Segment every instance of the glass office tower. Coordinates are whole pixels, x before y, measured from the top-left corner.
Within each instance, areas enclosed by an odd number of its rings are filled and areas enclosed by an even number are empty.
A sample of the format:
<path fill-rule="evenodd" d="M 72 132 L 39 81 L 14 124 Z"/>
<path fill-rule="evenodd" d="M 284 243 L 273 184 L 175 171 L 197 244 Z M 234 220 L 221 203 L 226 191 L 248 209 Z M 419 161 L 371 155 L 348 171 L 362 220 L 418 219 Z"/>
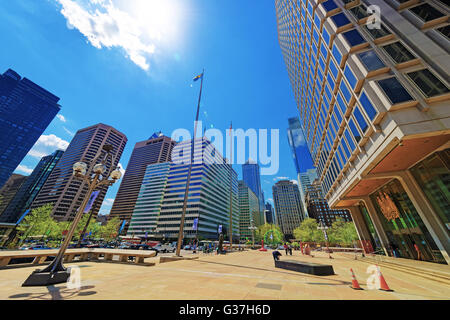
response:
<path fill-rule="evenodd" d="M 53 170 L 65 151 L 57 150 L 53 154 L 43 157 L 30 175 L 22 185 L 8 205 L 2 212 L 0 210 L 0 222 L 11 223 L 16 223 L 22 214 L 29 208 Z"/>
<path fill-rule="evenodd" d="M 252 229 L 249 227 L 258 227 L 265 223 L 261 211 L 260 212 L 259 200 L 255 193 L 248 187 L 244 181 L 238 181 L 239 191 L 239 220 L 240 240 L 252 240 Z"/>
<path fill-rule="evenodd" d="M 449 8 L 443 1 L 353 0 L 275 0 L 279 41 L 298 107 L 300 122 L 327 201 L 332 208 L 349 208 L 361 239 L 370 241 L 369 229 L 360 209 L 364 204 L 385 254 L 393 254 L 388 250 L 392 243 L 402 249 L 401 257 L 418 258 L 411 244 L 416 242 L 427 261 L 450 263 L 450 241 L 449 214 L 441 214 L 448 202 L 449 183 L 439 184 L 439 190 L 435 192 L 423 186 L 430 183 L 430 176 L 447 183 L 450 172 L 447 160 L 450 136 L 449 48 Z M 401 221 L 412 216 L 416 223 L 414 228 Z M 428 175 L 419 173 L 417 168 L 431 168 Z M 379 18 L 371 13 L 380 12 Z"/>
<path fill-rule="evenodd" d="M 261 186 L 260 172 L 260 168 L 258 164 L 250 160 L 249 160 L 244 164 L 242 166 L 242 170 L 243 180 L 247 185 L 257 196 L 259 200 L 260 206 L 260 210 L 263 211 L 265 203 L 264 196 Z"/>
<path fill-rule="evenodd" d="M 5 183 L 42 134 L 53 119 L 60 110 L 60 106 L 58 104 L 59 98 L 34 83 L 26 78 L 23 78 L 13 70 L 9 69 L 2 75 L 0 75 L 0 188 Z"/>

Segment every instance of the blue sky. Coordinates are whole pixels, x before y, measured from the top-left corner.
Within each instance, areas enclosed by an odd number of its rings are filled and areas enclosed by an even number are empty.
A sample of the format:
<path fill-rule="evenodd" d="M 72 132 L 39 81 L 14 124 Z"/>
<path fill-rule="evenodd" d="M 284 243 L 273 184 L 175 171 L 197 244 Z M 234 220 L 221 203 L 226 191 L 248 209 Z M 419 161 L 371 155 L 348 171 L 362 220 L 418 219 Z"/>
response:
<path fill-rule="evenodd" d="M 272 186 L 278 178 L 296 179 L 296 173 L 287 139 L 287 119 L 297 114 L 296 104 L 278 43 L 274 0 L 232 0 L 222 1 L 200 0 L 46 0 L 40 1 L 16 0 L 1 2 L 0 25 L 3 47 L 0 51 L 0 73 L 11 68 L 60 97 L 61 111 L 15 172 L 24 174 L 34 168 L 42 155 L 52 152 L 58 147 L 65 147 L 77 130 L 100 122 L 113 126 L 128 136 L 128 143 L 120 161 L 125 168 L 135 143 L 146 139 L 157 130 L 169 135 L 177 128 L 192 129 L 198 93 L 198 83 L 192 83 L 192 78 L 206 68 L 200 119 L 206 124 L 225 131 L 233 120 L 233 128 L 280 129 L 280 168 L 276 175 L 262 176 L 261 180 L 266 199 L 272 198 Z M 119 184 L 109 190 L 101 212 L 108 213 Z M 234 168 L 242 176 L 240 165 Z"/>

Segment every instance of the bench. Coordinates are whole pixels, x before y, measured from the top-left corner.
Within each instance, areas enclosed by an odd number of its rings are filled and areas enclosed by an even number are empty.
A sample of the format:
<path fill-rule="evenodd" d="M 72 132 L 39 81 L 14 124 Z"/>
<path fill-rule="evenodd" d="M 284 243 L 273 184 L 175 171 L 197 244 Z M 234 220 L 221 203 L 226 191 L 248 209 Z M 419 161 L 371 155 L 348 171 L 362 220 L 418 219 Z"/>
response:
<path fill-rule="evenodd" d="M 326 265 L 314 263 L 296 261 L 292 260 L 275 260 L 275 267 L 278 268 L 294 271 L 316 275 L 323 276 L 330 275 L 334 275 L 334 271 L 332 265 Z"/>
<path fill-rule="evenodd" d="M 116 255 L 118 257 L 118 261 L 128 263 L 130 257 L 135 258 L 133 262 L 134 263 L 142 265 L 154 265 L 154 263 L 145 263 L 144 259 L 156 256 L 156 251 L 138 250 L 105 249 L 101 248 L 82 248 L 80 249 L 67 249 L 64 255 L 64 262 L 83 261 L 100 261 L 113 262 Z M 17 266 L 21 264 L 10 264 L 11 260 L 15 259 L 32 258 L 31 265 L 37 265 L 45 263 L 48 259 L 57 255 L 58 251 L 56 248 L 52 250 L 38 250 L 4 251 L 0 251 L 0 268 L 3 268 L 11 266 Z M 102 255 L 105 259 L 100 259 Z M 75 260 L 76 256 L 80 259 Z"/>

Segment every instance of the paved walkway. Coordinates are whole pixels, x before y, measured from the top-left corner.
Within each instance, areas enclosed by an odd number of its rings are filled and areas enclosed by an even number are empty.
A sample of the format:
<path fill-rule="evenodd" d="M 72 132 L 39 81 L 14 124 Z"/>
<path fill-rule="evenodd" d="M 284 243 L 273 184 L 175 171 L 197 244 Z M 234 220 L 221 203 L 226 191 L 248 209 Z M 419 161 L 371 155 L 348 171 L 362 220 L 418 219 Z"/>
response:
<path fill-rule="evenodd" d="M 286 258 L 283 254 L 282 259 L 305 261 L 333 265 L 336 276 L 314 276 L 275 268 L 271 252 L 246 251 L 217 256 L 200 254 L 199 260 L 168 262 L 151 267 L 126 264 L 85 262 L 67 264 L 79 266 L 81 271 L 81 290 L 69 289 L 63 284 L 50 287 L 21 287 L 22 283 L 36 267 L 0 270 L 0 299 L 176 299 L 233 299 L 237 300 L 250 299 L 310 299 L 314 300 L 329 299 L 450 299 L 450 286 L 431 280 L 385 268 L 380 269 L 389 286 L 395 292 L 387 292 L 379 290 L 369 290 L 366 284 L 368 263 L 352 260 L 345 256 L 337 255 L 331 261 L 324 253 L 316 253 L 314 258 L 301 255 L 298 251 L 294 251 L 294 255 Z M 360 284 L 365 290 L 358 291 L 350 288 L 351 280 L 350 267 L 353 269 Z M 146 262 L 159 261 L 157 257 L 146 259 Z"/>

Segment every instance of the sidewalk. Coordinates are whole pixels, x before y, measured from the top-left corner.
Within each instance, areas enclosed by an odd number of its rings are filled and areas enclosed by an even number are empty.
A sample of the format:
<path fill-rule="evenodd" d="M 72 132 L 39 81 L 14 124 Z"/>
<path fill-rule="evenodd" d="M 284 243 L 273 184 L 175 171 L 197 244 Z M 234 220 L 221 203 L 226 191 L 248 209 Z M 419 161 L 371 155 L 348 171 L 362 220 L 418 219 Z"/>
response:
<path fill-rule="evenodd" d="M 166 299 L 170 300 L 185 299 L 205 300 L 212 299 L 226 300 L 230 299 L 239 300 L 254 299 L 258 300 L 291 299 L 314 300 L 349 300 L 367 299 L 371 300 L 390 299 L 396 300 L 413 299 L 450 299 L 450 287 L 436 282 L 402 272 L 381 267 L 381 271 L 387 283 L 394 292 L 387 292 L 379 290 L 368 290 L 366 281 L 370 275 L 366 273 L 369 265 L 365 262 L 352 260 L 344 256 L 334 255 L 334 259 L 328 259 L 328 255 L 323 253 L 314 253 L 316 257 L 302 256 L 299 251 L 294 251 L 292 256 L 282 256 L 281 259 L 328 264 L 332 264 L 336 274 L 332 276 L 316 276 L 275 268 L 271 251 L 264 252 L 254 251 L 237 252 L 229 255 L 199 255 L 199 259 L 179 261 L 160 264 L 151 267 L 123 264 L 86 262 L 67 264 L 80 266 L 82 290 L 69 289 L 63 284 L 47 288 L 43 287 L 32 287 L 22 288 L 21 284 L 36 267 L 0 270 L 0 299 L 132 299 Z M 361 287 L 366 290 L 357 291 L 350 288 L 351 282 L 350 267 L 354 271 Z M 149 258 L 147 262 L 157 262 L 157 258 Z"/>

